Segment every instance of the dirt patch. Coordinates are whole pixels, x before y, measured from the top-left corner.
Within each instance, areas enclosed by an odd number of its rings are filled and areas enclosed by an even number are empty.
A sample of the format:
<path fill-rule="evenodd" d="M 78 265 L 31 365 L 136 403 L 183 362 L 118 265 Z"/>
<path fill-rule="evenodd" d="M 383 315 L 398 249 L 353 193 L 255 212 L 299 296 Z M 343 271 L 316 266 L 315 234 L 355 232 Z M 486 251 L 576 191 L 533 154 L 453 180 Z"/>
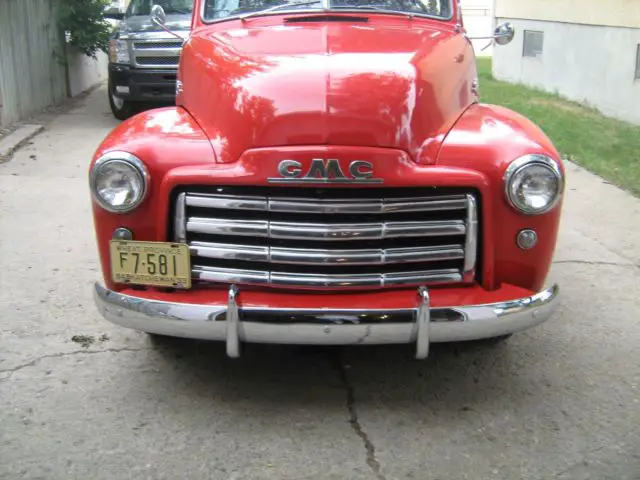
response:
<path fill-rule="evenodd" d="M 25 145 L 33 143 L 29 141 L 44 130 L 44 126 L 37 124 L 25 124 L 17 126 L 9 135 L 0 137 L 0 164 L 9 161 L 12 157 L 14 152 L 18 150 Z"/>
<path fill-rule="evenodd" d="M 87 348 L 92 344 L 96 343 L 96 339 L 94 336 L 86 335 L 74 335 L 71 339 L 72 342 L 80 344 L 83 348 Z M 110 340 L 110 337 L 106 334 L 102 334 L 98 339 L 99 342 L 106 342 Z"/>
<path fill-rule="evenodd" d="M 581 114 L 582 115 L 590 115 L 596 112 L 592 109 L 584 106 L 577 103 L 571 102 L 558 98 L 533 98 L 528 101 L 532 105 L 538 105 L 551 107 L 563 110 L 568 112 Z"/>
<path fill-rule="evenodd" d="M 19 126 L 19 124 L 14 124 L 4 127 L 0 127 L 0 139 L 5 136 L 9 135 L 9 134 L 14 132 Z"/>
<path fill-rule="evenodd" d="M 88 348 L 91 344 L 95 343 L 95 337 L 86 335 L 75 335 L 70 339 L 74 342 L 79 344 L 84 348 Z"/>

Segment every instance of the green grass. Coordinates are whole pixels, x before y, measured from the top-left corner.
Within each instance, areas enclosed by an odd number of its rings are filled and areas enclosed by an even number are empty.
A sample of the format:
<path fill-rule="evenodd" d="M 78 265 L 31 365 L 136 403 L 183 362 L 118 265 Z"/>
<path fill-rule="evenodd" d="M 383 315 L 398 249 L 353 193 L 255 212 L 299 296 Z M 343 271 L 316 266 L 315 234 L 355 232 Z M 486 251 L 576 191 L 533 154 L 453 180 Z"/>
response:
<path fill-rule="evenodd" d="M 518 85 L 513 85 L 495 80 L 491 73 L 491 59 L 479 58 L 478 63 L 480 86 L 480 97 L 482 102 L 504 106 L 522 114 L 541 127 L 553 142 L 562 155 L 613 183 L 635 194 L 640 196 L 640 127 L 606 117 L 595 110 L 541 91 Z"/>

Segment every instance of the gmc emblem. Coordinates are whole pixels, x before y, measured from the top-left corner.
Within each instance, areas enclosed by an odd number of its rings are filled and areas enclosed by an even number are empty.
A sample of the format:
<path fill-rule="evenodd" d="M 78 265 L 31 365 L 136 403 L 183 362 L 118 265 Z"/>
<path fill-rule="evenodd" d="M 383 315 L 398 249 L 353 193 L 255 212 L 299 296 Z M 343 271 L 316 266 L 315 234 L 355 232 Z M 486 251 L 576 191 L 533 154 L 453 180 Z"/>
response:
<path fill-rule="evenodd" d="M 350 162 L 347 174 L 343 171 L 339 161 L 336 159 L 313 159 L 308 170 L 303 174 L 302 163 L 294 160 L 282 160 L 278 165 L 278 171 L 281 177 L 276 177 L 268 178 L 268 182 L 273 183 L 383 183 L 383 179 L 379 178 L 373 178 L 374 173 L 372 162 L 357 160 Z"/>

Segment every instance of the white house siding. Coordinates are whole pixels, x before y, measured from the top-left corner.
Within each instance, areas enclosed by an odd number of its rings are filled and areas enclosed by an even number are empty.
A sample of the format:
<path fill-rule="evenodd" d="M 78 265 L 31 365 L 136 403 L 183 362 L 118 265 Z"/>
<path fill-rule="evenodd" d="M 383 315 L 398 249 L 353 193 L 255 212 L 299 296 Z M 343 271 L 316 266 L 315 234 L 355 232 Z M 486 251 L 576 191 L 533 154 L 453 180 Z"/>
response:
<path fill-rule="evenodd" d="M 636 60 L 640 43 L 640 0 L 495 0 L 495 10 L 496 22 L 511 21 L 516 29 L 516 37 L 510 45 L 494 48 L 493 74 L 497 79 L 533 86 L 594 107 L 609 116 L 640 124 L 640 79 L 635 79 Z M 544 32 L 543 53 L 536 57 L 523 57 L 524 30 Z"/>
<path fill-rule="evenodd" d="M 551 21 L 591 25 L 637 28 L 640 28 L 640 0 L 495 0 L 495 13 L 497 17 Z"/>
<path fill-rule="evenodd" d="M 630 28 L 597 26 L 499 17 L 498 21 L 511 21 L 516 29 L 516 37 L 510 45 L 494 48 L 493 73 L 497 79 L 539 88 L 596 108 L 606 115 L 640 125 L 640 80 L 635 80 L 636 57 L 640 43 L 640 28 Z M 524 30 L 544 31 L 543 53 L 537 57 L 523 57 Z"/>

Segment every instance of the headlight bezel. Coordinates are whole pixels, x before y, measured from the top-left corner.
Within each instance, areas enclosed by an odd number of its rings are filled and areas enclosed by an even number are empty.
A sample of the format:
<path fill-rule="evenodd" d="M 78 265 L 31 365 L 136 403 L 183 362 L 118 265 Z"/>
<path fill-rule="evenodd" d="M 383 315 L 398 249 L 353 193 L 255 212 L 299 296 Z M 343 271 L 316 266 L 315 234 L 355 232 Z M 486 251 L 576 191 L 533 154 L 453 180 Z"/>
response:
<path fill-rule="evenodd" d="M 140 206 L 146 198 L 148 193 L 150 176 L 147 168 L 143 161 L 131 153 L 120 151 L 112 151 L 101 156 L 94 164 L 90 174 L 90 190 L 95 201 L 105 210 L 111 213 L 122 214 L 130 213 Z M 111 163 L 122 163 L 126 164 L 133 169 L 140 180 L 142 186 L 141 193 L 135 202 L 131 203 L 125 208 L 114 207 L 105 201 L 98 193 L 96 186 L 100 170 Z"/>
<path fill-rule="evenodd" d="M 541 215 L 549 212 L 557 206 L 563 196 L 564 188 L 564 177 L 561 169 L 559 163 L 549 156 L 542 154 L 529 154 L 518 158 L 510 163 L 504 174 L 504 191 L 505 197 L 510 206 L 520 213 L 527 215 Z M 553 200 L 543 208 L 539 209 L 533 209 L 522 205 L 515 199 L 511 196 L 511 182 L 518 173 L 532 166 L 540 166 L 550 171 L 555 177 L 557 184 L 556 194 Z"/>

